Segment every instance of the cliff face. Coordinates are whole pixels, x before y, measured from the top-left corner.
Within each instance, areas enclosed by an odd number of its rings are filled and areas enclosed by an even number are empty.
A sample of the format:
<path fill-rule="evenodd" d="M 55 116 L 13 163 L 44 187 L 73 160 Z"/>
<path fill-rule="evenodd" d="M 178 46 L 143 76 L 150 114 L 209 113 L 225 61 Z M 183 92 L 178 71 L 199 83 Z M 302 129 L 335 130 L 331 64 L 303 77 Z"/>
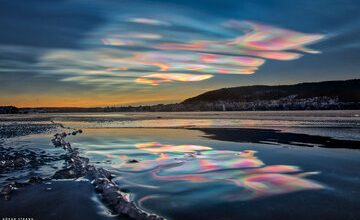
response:
<path fill-rule="evenodd" d="M 266 86 L 261 85 L 255 86 L 249 86 L 226 88 L 210 91 L 185 100 L 182 104 L 194 104 L 202 102 L 246 102 L 265 101 L 285 99 L 289 98 L 303 100 L 318 97 L 326 97 L 331 99 L 335 99 L 339 102 L 360 102 L 360 79 L 353 79 L 355 80 L 337 81 L 330 81 L 311 83 L 303 83 L 292 85 Z"/>

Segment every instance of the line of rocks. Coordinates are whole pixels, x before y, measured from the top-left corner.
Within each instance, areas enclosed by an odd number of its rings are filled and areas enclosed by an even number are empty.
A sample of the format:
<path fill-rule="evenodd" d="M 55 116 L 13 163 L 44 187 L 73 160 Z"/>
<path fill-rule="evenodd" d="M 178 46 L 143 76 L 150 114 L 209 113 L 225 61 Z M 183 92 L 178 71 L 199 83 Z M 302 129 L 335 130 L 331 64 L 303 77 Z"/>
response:
<path fill-rule="evenodd" d="M 77 130 L 70 133 L 60 133 L 54 135 L 52 142 L 55 147 L 62 147 L 67 153 L 65 159 L 67 166 L 63 169 L 56 172 L 53 177 L 55 179 L 69 179 L 83 177 L 90 179 L 95 189 L 101 196 L 103 201 L 115 212 L 121 215 L 125 215 L 137 220 L 164 220 L 164 218 L 157 215 L 148 213 L 137 207 L 133 201 L 130 201 L 128 194 L 124 193 L 112 180 L 112 176 L 110 172 L 102 168 L 97 168 L 93 165 L 89 165 L 89 158 L 81 157 L 78 149 L 72 147 L 70 143 L 64 139 L 70 134 L 75 135 L 82 132 L 82 130 Z"/>

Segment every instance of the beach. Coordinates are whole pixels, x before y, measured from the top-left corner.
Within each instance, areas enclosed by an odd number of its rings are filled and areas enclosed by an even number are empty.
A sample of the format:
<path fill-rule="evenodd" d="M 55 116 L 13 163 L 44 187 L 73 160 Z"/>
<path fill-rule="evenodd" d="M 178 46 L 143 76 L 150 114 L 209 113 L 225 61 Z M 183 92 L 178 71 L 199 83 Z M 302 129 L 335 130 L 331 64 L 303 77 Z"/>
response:
<path fill-rule="evenodd" d="M 87 175 L 54 179 L 54 174 L 66 168 L 66 150 L 54 147 L 52 140 L 55 134 L 67 133 L 66 141 L 79 152 L 80 157 L 89 159 L 89 166 L 110 171 L 111 181 L 124 196 L 140 210 L 152 215 L 167 219 L 235 219 L 241 216 L 247 219 L 267 219 L 269 215 L 277 219 L 304 219 L 315 218 L 340 219 L 355 219 L 359 217 L 360 193 L 359 187 L 360 157 L 360 111 L 288 111 L 284 112 L 246 112 L 140 113 L 90 113 L 2 115 L 0 119 L 1 152 L 3 156 L 0 177 L 0 187 L 4 188 L 10 184 L 14 186 L 7 198 L 2 194 L 0 209 L 1 217 L 23 217 L 38 219 L 126 219 L 130 216 L 116 210 L 96 188 Z"/>

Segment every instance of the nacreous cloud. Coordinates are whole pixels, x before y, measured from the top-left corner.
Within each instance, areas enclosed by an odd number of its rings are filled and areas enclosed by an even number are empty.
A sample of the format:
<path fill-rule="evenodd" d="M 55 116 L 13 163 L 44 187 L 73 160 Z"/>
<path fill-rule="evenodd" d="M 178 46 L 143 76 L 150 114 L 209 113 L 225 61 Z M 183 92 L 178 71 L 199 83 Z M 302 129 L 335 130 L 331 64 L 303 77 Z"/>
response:
<path fill-rule="evenodd" d="M 39 65 L 44 72 L 64 75 L 63 81 L 69 81 L 95 85 L 130 84 L 139 84 L 158 85 L 163 83 L 192 82 L 206 80 L 217 74 L 253 74 L 268 60 L 280 60 L 284 61 L 297 59 L 307 53 L 318 53 L 320 52 L 306 48 L 324 38 L 322 34 L 308 34 L 254 22 L 229 20 L 216 24 L 208 24 L 208 27 L 204 28 L 196 22 L 181 22 L 181 19 L 164 21 L 152 18 L 128 17 L 123 17 L 115 22 L 99 29 L 90 35 L 86 41 L 92 45 L 85 50 L 54 50 L 45 54 L 41 57 Z M 220 32 L 215 35 L 206 31 L 211 29 Z"/>
<path fill-rule="evenodd" d="M 127 20 L 130 22 L 143 24 L 150 25 L 164 25 L 169 26 L 170 24 L 168 22 L 162 21 L 156 19 L 144 18 L 132 18 Z"/>
<path fill-rule="evenodd" d="M 153 85 L 158 85 L 163 82 L 170 82 L 174 81 L 185 82 L 191 82 L 200 81 L 211 78 L 212 76 L 213 75 L 203 74 L 190 74 L 170 73 L 163 73 L 165 74 L 160 73 L 156 73 L 154 74 L 146 75 L 142 77 L 136 79 L 136 82 L 141 83 L 143 83 Z"/>

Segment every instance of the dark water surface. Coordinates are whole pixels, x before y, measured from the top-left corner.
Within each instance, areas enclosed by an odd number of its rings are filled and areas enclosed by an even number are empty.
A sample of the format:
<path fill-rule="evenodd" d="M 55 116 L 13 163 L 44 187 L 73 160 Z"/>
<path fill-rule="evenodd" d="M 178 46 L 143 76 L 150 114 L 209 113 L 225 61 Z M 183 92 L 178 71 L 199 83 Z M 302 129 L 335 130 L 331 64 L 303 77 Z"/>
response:
<path fill-rule="evenodd" d="M 133 201 L 141 208 L 169 219 L 208 219 L 212 220 L 227 219 L 344 219 L 355 220 L 360 219 L 360 124 L 359 111 L 330 111 L 298 112 L 289 112 L 181 113 L 65 114 L 14 115 L 0 118 L 0 133 L 6 135 L 0 141 L 3 148 L 13 147 L 14 152 L 30 150 L 33 154 L 43 158 L 49 158 L 45 164 L 0 173 L 0 187 L 15 181 L 27 181 L 31 176 L 50 177 L 65 164 L 61 156 L 65 153 L 62 149 L 54 148 L 51 142 L 52 132 L 28 135 L 26 127 L 53 126 L 53 122 L 74 128 L 81 128 L 84 132 L 80 135 L 68 137 L 72 145 L 80 149 L 82 156 L 88 157 L 91 163 L 109 170 L 114 174 L 114 180 L 129 197 Z M 38 220 L 47 219 L 124 219 L 124 217 L 113 216 L 92 190 L 89 182 L 70 181 L 52 181 L 48 183 L 21 188 L 13 193 L 11 201 L 0 201 L 0 217 L 34 217 Z M 18 136 L 12 131 L 18 131 L 25 136 Z"/>
<path fill-rule="evenodd" d="M 170 219 L 270 219 L 308 219 L 312 218 L 341 219 L 358 219 L 360 215 L 360 154 L 359 150 L 343 149 L 330 149 L 315 147 L 303 147 L 286 144 L 237 143 L 232 140 L 228 141 L 208 138 L 203 131 L 197 130 L 154 128 L 102 128 L 100 129 L 86 129 L 84 134 L 71 138 L 73 146 L 79 147 L 86 156 L 98 166 L 102 166 L 110 170 L 116 176 L 114 181 L 142 208 L 161 215 Z M 217 132 L 226 132 L 225 128 Z"/>

